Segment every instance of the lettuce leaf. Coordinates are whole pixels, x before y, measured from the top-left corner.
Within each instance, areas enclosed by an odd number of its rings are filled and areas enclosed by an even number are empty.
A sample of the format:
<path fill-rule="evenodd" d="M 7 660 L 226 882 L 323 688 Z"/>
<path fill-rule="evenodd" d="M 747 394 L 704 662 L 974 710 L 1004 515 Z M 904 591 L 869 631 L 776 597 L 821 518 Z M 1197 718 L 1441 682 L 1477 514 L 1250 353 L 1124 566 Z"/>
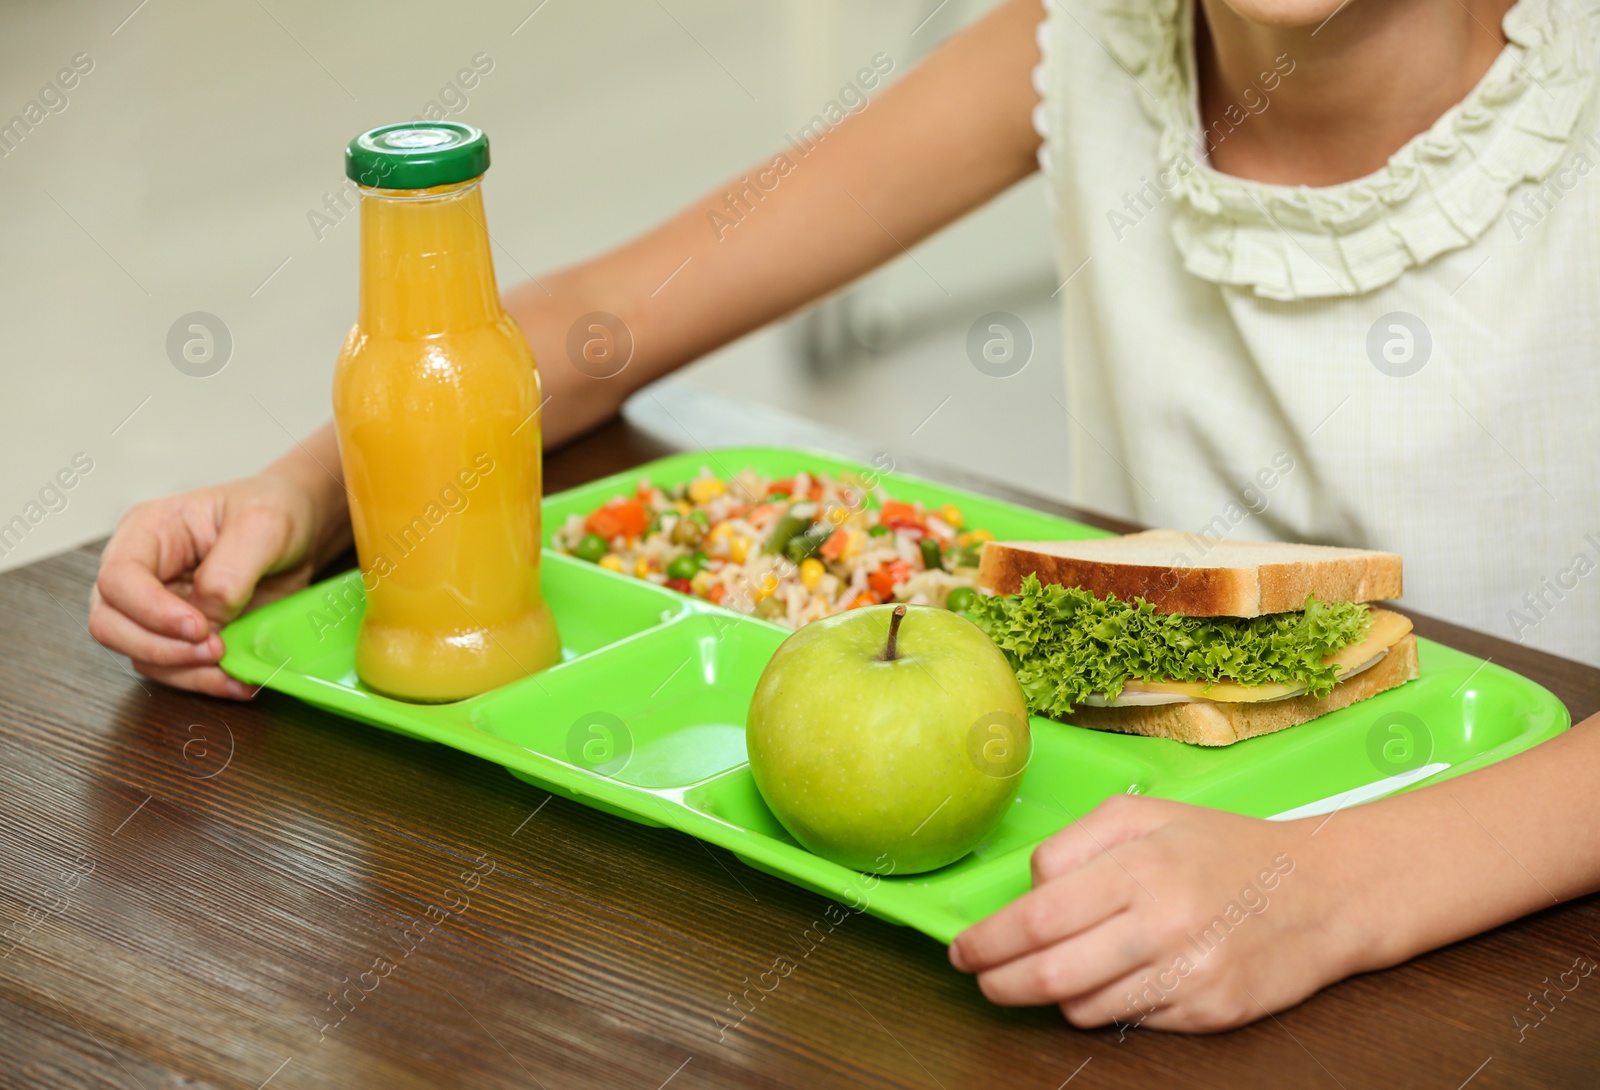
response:
<path fill-rule="evenodd" d="M 1129 679 L 1213 682 L 1229 678 L 1247 686 L 1276 682 L 1306 688 L 1311 695 L 1322 697 L 1335 686 L 1337 671 L 1322 659 L 1364 638 L 1372 622 L 1367 606 L 1348 602 L 1325 603 L 1309 597 L 1303 612 L 1272 614 L 1253 618 L 1199 617 L 1159 613 L 1141 597 L 1128 602 L 1111 595 L 1102 598 L 1082 589 L 1043 584 L 1031 573 L 1015 596 L 979 595 L 969 614 L 1004 653 L 1019 680 L 1032 713 L 1055 717 L 1067 714 L 1094 692 L 1114 699 Z"/>

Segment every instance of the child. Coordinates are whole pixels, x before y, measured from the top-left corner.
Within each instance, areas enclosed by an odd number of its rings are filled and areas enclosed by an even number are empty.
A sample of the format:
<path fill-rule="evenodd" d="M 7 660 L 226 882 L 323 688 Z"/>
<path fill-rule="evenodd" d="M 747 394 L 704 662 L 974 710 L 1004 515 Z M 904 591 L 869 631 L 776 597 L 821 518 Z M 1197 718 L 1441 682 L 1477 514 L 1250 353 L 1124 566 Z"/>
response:
<path fill-rule="evenodd" d="M 1043 26 L 1037 0 L 999 6 L 803 156 L 733 233 L 707 227 L 725 189 L 621 249 L 509 293 L 507 301 L 544 367 L 547 439 L 557 444 L 611 416 L 631 390 L 858 277 L 1033 172 L 1042 160 L 1057 206 L 1078 502 L 1155 525 L 1200 526 L 1236 504 L 1258 467 L 1291 465 L 1304 478 L 1254 513 L 1278 537 L 1395 549 L 1409 560 L 1408 602 L 1483 627 L 1500 622 L 1573 656 L 1600 661 L 1600 612 L 1543 593 L 1600 510 L 1600 429 L 1593 426 L 1600 335 L 1592 164 L 1600 0 L 1054 0 Z M 1531 752 L 1447 783 L 1311 821 L 1272 823 L 1150 798 L 1115 797 L 1044 844 L 1034 855 L 1035 890 L 955 940 L 949 955 L 1000 1004 L 1058 1003 L 1071 1022 L 1212 1031 L 1256 1019 L 1353 972 L 1378 968 L 1600 886 L 1600 803 L 1583 770 L 1600 767 L 1600 727 L 1592 720 Z M 223 697 L 251 695 L 219 670 L 219 625 L 297 587 L 351 540 L 332 429 L 325 428 L 256 477 L 135 506 L 106 547 L 90 620 L 94 635 L 154 679 Z M 592 380 L 566 359 L 565 336 L 577 317 L 597 310 L 622 317 L 638 350 L 620 376 Z"/>

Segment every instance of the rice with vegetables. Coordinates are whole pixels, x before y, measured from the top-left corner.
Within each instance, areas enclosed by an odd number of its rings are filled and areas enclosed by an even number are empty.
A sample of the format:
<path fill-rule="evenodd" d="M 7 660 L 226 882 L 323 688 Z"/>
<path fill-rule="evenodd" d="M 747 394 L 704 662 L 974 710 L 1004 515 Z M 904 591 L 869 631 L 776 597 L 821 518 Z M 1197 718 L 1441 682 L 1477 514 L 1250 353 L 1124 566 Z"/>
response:
<path fill-rule="evenodd" d="M 936 509 L 889 499 L 882 490 L 854 476 L 801 472 L 790 478 L 770 479 L 747 469 L 728 482 L 703 469 L 696 479 L 664 490 L 641 478 L 632 496 L 616 496 L 585 516 L 574 514 L 554 533 L 555 548 L 581 559 L 792 628 L 836 612 L 871 604 L 902 602 L 966 609 L 973 600 L 979 548 L 994 536 L 983 529 L 965 529 L 961 511 L 952 504 Z"/>

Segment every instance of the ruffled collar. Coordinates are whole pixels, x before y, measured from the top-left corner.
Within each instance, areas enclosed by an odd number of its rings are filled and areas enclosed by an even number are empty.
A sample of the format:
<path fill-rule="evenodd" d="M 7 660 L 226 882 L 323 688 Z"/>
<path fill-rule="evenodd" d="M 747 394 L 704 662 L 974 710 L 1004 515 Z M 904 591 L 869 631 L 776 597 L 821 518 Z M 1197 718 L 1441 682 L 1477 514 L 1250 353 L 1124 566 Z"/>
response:
<path fill-rule="evenodd" d="M 1502 24 L 1509 43 L 1469 95 L 1395 153 L 1384 168 L 1364 178 L 1330 187 L 1277 186 L 1220 174 L 1205 161 L 1194 68 L 1192 0 L 1101 0 L 1106 48 L 1137 83 L 1146 114 L 1161 128 L 1160 155 L 1177 200 L 1172 232 L 1189 272 L 1214 282 L 1250 288 L 1261 297 L 1284 300 L 1351 295 L 1372 291 L 1442 254 L 1471 244 L 1502 214 L 1516 185 L 1544 180 L 1568 154 L 1579 117 L 1592 94 L 1596 25 L 1600 23 L 1600 0 L 1520 0 Z"/>

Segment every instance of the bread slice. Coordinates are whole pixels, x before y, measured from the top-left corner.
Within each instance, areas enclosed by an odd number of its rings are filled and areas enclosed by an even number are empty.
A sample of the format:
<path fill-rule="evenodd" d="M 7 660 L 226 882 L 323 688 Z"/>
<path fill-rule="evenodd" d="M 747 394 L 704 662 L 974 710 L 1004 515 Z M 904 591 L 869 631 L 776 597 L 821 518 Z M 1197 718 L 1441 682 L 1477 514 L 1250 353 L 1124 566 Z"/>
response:
<path fill-rule="evenodd" d="M 1159 612 L 1201 616 L 1249 617 L 1303 609 L 1308 595 L 1323 601 L 1367 602 L 1401 597 L 1403 564 L 1397 554 L 1326 546 L 1235 541 L 1172 530 L 1151 530 L 1118 537 L 1073 541 L 987 542 L 981 556 L 977 585 L 1000 594 L 1016 594 L 1026 574 L 1037 573 L 1040 581 L 1084 588 L 1100 596 L 1112 593 L 1123 599 L 1143 597 Z"/>
<path fill-rule="evenodd" d="M 1065 721 L 1080 727 L 1165 738 L 1202 746 L 1220 746 L 1294 726 L 1373 696 L 1418 677 L 1419 669 L 1415 635 L 1407 635 L 1391 648 L 1382 660 L 1355 676 L 1336 685 L 1325 697 L 1302 696 L 1261 703 L 1226 703 L 1205 701 L 1140 707 L 1102 708 L 1079 706 Z"/>

